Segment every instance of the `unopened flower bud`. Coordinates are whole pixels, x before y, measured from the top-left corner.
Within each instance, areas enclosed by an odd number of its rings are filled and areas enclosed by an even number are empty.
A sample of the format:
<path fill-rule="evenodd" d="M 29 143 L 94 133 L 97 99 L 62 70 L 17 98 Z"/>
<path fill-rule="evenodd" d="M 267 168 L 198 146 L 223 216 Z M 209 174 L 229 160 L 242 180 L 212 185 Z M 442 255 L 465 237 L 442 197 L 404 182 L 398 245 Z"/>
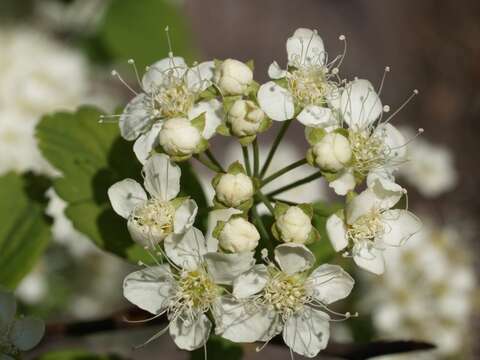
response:
<path fill-rule="evenodd" d="M 219 236 L 219 242 L 221 247 L 225 250 L 232 252 L 252 251 L 257 247 L 260 237 L 259 233 L 253 224 L 252 224 L 242 217 L 235 217 L 226 222 Z"/>
<path fill-rule="evenodd" d="M 233 59 L 227 59 L 222 62 L 217 70 L 216 68 L 215 81 L 225 95 L 239 95 L 244 94 L 249 84 L 253 81 L 253 72 L 247 65 L 240 61 Z"/>
<path fill-rule="evenodd" d="M 201 135 L 199 130 L 194 126 L 191 123 L 187 118 L 172 118 L 165 122 L 160 132 L 159 139 L 160 144 L 169 155 L 189 155 L 193 153 L 201 141 Z"/>
<path fill-rule="evenodd" d="M 343 135 L 336 133 L 328 133 L 313 147 L 313 152 L 315 156 L 315 160 L 317 164 L 321 169 L 329 171 L 338 171 L 345 167 L 345 166 L 350 160 L 352 156 L 352 152 L 349 140 Z"/>
<path fill-rule="evenodd" d="M 253 196 L 254 190 L 252 179 L 243 173 L 233 174 L 226 173 L 221 176 L 215 188 L 217 198 L 223 203 L 228 206 L 235 207 L 248 200 Z"/>
<path fill-rule="evenodd" d="M 243 136 L 254 135 L 257 131 L 265 117 L 265 113 L 252 101 L 246 100 L 236 100 L 232 106 L 230 110 L 228 115 L 228 119 L 231 125 L 233 134 L 237 136 Z"/>
<path fill-rule="evenodd" d="M 284 242 L 290 242 L 302 244 L 306 243 L 309 237 L 310 233 L 312 229 L 311 220 L 309 216 L 307 216 L 303 210 L 296 206 L 291 206 L 286 212 L 278 217 L 276 223 L 277 229 L 279 230 L 281 238 Z"/>

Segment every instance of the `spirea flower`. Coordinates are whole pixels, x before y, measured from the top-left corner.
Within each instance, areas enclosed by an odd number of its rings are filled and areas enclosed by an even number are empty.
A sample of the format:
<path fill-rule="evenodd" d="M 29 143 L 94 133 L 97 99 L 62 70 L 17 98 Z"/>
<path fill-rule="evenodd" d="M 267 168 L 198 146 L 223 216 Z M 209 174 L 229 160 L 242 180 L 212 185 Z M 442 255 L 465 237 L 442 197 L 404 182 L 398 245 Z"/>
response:
<path fill-rule="evenodd" d="M 193 120 L 203 114 L 205 118 L 201 136 L 209 140 L 215 133 L 215 129 L 221 122 L 223 117 L 221 104 L 217 99 L 202 100 L 200 94 L 211 85 L 214 73 L 214 65 L 213 61 L 201 63 L 193 67 L 188 67 L 183 58 L 170 56 L 151 65 L 143 76 L 141 84 L 142 91 L 135 96 L 125 108 L 119 120 L 121 135 L 127 140 L 136 140 L 134 147 L 135 152 L 140 161 L 144 162 L 150 153 L 158 144 L 158 137 L 163 124 L 167 119 L 178 118 Z"/>
<path fill-rule="evenodd" d="M 109 188 L 108 193 L 113 209 L 121 216 L 127 219 L 127 226 L 133 240 L 145 246 L 151 247 L 163 240 L 171 233 L 180 234 L 192 226 L 197 212 L 197 206 L 194 200 L 187 198 L 176 198 L 180 190 L 180 182 L 181 170 L 165 154 L 154 154 L 145 164 L 143 168 L 144 180 L 144 187 L 150 196 L 148 197 L 141 185 L 132 179 L 126 179 L 116 183 Z"/>
<path fill-rule="evenodd" d="M 243 167 L 240 163 L 235 162 L 228 168 L 227 173 L 220 173 L 213 179 L 212 183 L 215 190 L 215 197 L 214 201 L 218 204 L 227 207 L 231 207 L 240 208 L 238 207 L 248 208 L 252 205 L 252 199 L 254 192 L 254 185 L 252 179 L 246 175 Z"/>
<path fill-rule="evenodd" d="M 418 218 L 413 214 L 406 210 L 392 208 L 400 199 L 403 193 L 400 188 L 396 194 L 379 186 L 370 188 L 364 191 L 347 203 L 345 211 L 330 216 L 327 221 L 326 227 L 329 238 L 335 250 L 340 251 L 347 249 L 347 254 L 351 254 L 355 262 L 359 267 L 376 274 L 383 274 L 385 267 L 383 252 L 386 247 L 398 247 L 402 245 L 414 234 L 420 230 L 421 224 Z"/>
<path fill-rule="evenodd" d="M 246 93 L 249 85 L 253 82 L 253 72 L 246 64 L 238 60 L 232 59 L 227 59 L 217 64 L 215 71 L 214 81 L 219 88 L 223 95 L 242 95 Z"/>
<path fill-rule="evenodd" d="M 173 340 L 180 349 L 193 350 L 203 346 L 207 341 L 211 330 L 212 324 L 207 315 L 212 315 L 216 322 L 222 313 L 220 303 L 225 290 L 219 284 L 231 284 L 234 278 L 240 274 L 250 269 L 254 262 L 253 253 L 247 252 L 236 254 L 224 254 L 216 252 L 218 244 L 214 241 L 206 241 L 202 233 L 197 229 L 193 227 L 183 234 L 171 234 L 165 239 L 164 246 L 165 255 L 168 260 L 168 264 L 158 264 L 130 274 L 124 279 L 124 296 L 131 302 L 141 308 L 157 316 L 166 314 L 170 324 L 162 331 L 152 337 L 147 343 L 157 338 L 168 330 Z"/>
<path fill-rule="evenodd" d="M 18 358 L 21 352 L 30 350 L 36 346 L 40 341 L 44 334 L 45 328 L 43 321 L 30 317 L 26 317 L 16 318 L 16 302 L 14 296 L 10 293 L 0 289 L 0 358 L 3 360 L 13 360 Z"/>
<path fill-rule="evenodd" d="M 272 234 L 279 240 L 288 243 L 308 244 L 320 239 L 320 235 L 317 230 L 313 227 L 311 222 L 313 215 L 313 210 L 310 204 L 302 204 L 291 206 L 289 206 L 278 201 L 275 205 L 274 213 L 275 221 L 272 227 Z"/>
<path fill-rule="evenodd" d="M 272 120 L 283 121 L 296 117 L 303 124 L 307 126 L 315 126 L 324 125 L 330 121 L 331 110 L 327 106 L 328 102 L 338 97 L 338 77 L 335 69 L 336 58 L 332 63 L 328 64 L 323 42 L 316 30 L 300 28 L 287 40 L 286 46 L 288 62 L 287 70 L 282 70 L 276 61 L 269 66 L 268 74 L 273 81 L 269 81 L 261 86 L 258 93 L 258 100 L 262 109 Z"/>
<path fill-rule="evenodd" d="M 316 258 L 305 246 L 298 244 L 284 244 L 276 247 L 275 258 L 277 265 L 267 260 L 267 266 L 259 264 L 237 278 L 233 284 L 233 299 L 226 297 L 221 299 L 222 313 L 221 324 L 217 324 L 217 334 L 232 341 L 243 342 L 267 341 L 282 332 L 284 341 L 294 352 L 307 357 L 314 357 L 327 346 L 329 335 L 329 324 L 331 312 L 328 305 L 349 295 L 355 281 L 339 266 L 324 264 L 312 270 Z M 348 312 L 344 317 L 349 318 Z"/>

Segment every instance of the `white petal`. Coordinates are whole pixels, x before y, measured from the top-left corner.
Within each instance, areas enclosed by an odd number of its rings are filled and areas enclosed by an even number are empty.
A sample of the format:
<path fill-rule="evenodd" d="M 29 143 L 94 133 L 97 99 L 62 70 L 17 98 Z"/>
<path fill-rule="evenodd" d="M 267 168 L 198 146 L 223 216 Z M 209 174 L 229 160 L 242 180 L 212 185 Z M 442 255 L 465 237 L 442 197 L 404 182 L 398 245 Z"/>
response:
<path fill-rule="evenodd" d="M 0 289 L 0 333 L 5 329 L 12 323 L 16 313 L 16 301 L 14 295 L 11 293 Z"/>
<path fill-rule="evenodd" d="M 191 351 L 201 347 L 207 342 L 212 325 L 209 319 L 204 314 L 200 314 L 193 324 L 185 321 L 182 316 L 179 316 L 170 323 L 169 331 L 172 338 L 176 345 L 181 349 Z"/>
<path fill-rule="evenodd" d="M 284 343 L 291 348 L 295 352 L 299 354 L 310 358 L 314 357 L 327 346 L 330 334 L 329 327 L 329 315 L 321 311 L 315 310 L 306 306 L 304 311 L 300 311 L 291 316 L 285 323 L 283 334 Z"/>
<path fill-rule="evenodd" d="M 207 61 L 201 63 L 196 66 L 189 69 L 186 74 L 186 80 L 188 88 L 195 92 L 200 92 L 208 88 L 211 84 L 214 76 L 215 66 L 214 61 Z"/>
<path fill-rule="evenodd" d="M 108 194 L 112 207 L 116 213 L 125 218 L 128 218 L 131 213 L 136 206 L 146 201 L 147 200 L 147 196 L 143 188 L 139 183 L 132 179 L 125 179 L 112 185 L 108 190 Z"/>
<path fill-rule="evenodd" d="M 345 209 L 346 211 L 346 219 L 348 224 L 353 224 L 356 220 L 362 216 L 367 214 L 380 207 L 381 200 L 376 196 L 375 192 L 368 188 L 353 198 L 347 205 Z"/>
<path fill-rule="evenodd" d="M 338 265 L 323 264 L 314 270 L 308 279 L 308 284 L 313 287 L 313 297 L 324 304 L 329 304 L 346 297 L 349 295 L 354 285 L 354 279 Z"/>
<path fill-rule="evenodd" d="M 208 272 L 212 277 L 216 283 L 229 285 L 232 284 L 233 280 L 241 274 L 247 271 L 255 264 L 254 253 L 252 252 L 241 252 L 239 253 L 207 253 L 204 257 L 207 264 Z"/>
<path fill-rule="evenodd" d="M 312 267 L 315 262 L 315 258 L 312 252 L 306 247 L 304 245 L 292 243 L 285 243 L 287 244 L 278 245 L 274 251 L 275 255 L 275 259 L 279 266 L 282 271 L 288 274 L 292 274 L 304 271 Z"/>
<path fill-rule="evenodd" d="M 350 191 L 354 189 L 356 184 L 354 174 L 350 171 L 345 171 L 342 175 L 333 181 L 329 182 L 329 187 L 333 188 L 336 194 L 344 196 L 345 195 Z"/>
<path fill-rule="evenodd" d="M 182 234 L 171 234 L 164 240 L 164 246 L 166 254 L 174 263 L 183 268 L 189 270 L 195 270 L 202 261 L 202 257 L 207 251 L 205 239 L 201 231 L 194 227 L 192 227 Z"/>
<path fill-rule="evenodd" d="M 167 201 L 176 197 L 180 190 L 180 181 L 181 171 L 179 166 L 172 162 L 168 156 L 164 154 L 154 154 L 148 159 L 143 168 L 144 178 L 144 185 L 149 194 L 162 201 Z"/>
<path fill-rule="evenodd" d="M 168 265 L 160 265 L 140 270 L 129 274 L 124 280 L 123 285 L 123 293 L 125 298 L 135 305 L 144 310 L 156 315 L 164 311 L 172 294 L 173 285 L 172 284 L 173 278 Z"/>
<path fill-rule="evenodd" d="M 187 65 L 182 57 L 169 57 L 161 60 L 149 66 L 147 71 L 144 75 L 142 79 L 142 85 L 145 92 L 150 92 L 154 89 L 164 85 L 169 75 L 173 74 L 175 77 L 180 78 L 182 77 L 187 69 Z"/>
<path fill-rule="evenodd" d="M 367 80 L 362 79 L 358 79 L 347 84 L 342 94 L 341 101 L 341 108 L 340 110 L 345 120 L 350 127 L 358 129 L 364 129 L 377 119 L 383 110 L 381 101 L 374 89 L 371 83 Z"/>
<path fill-rule="evenodd" d="M 119 125 L 121 136 L 127 140 L 135 140 L 140 135 L 148 131 L 151 126 L 154 119 L 150 115 L 150 103 L 146 94 L 139 94 L 130 101 L 125 108 L 119 119 Z"/>
<path fill-rule="evenodd" d="M 295 31 L 292 37 L 288 38 L 286 46 L 289 64 L 295 66 L 300 64 L 304 65 L 311 64 L 324 64 L 325 62 L 326 55 L 323 42 L 321 38 L 317 33 L 318 32 L 308 29 L 300 28 Z"/>
<path fill-rule="evenodd" d="M 218 321 L 216 324 L 216 334 L 221 336 L 226 339 L 236 342 L 248 343 L 258 341 L 268 335 L 273 321 L 275 317 L 275 312 L 269 311 L 266 306 L 259 306 L 255 308 L 245 303 L 241 303 L 225 297 L 221 297 L 219 305 Z"/>
<path fill-rule="evenodd" d="M 261 108 L 267 115 L 270 119 L 278 121 L 283 121 L 294 118 L 294 104 L 292 95 L 288 91 L 288 90 L 278 85 L 275 82 L 271 81 L 260 86 L 257 96 L 258 102 Z"/>
<path fill-rule="evenodd" d="M 310 127 L 328 129 L 337 125 L 337 122 L 332 112 L 329 108 L 313 105 L 309 105 L 303 109 L 297 117 L 298 120 L 304 125 Z"/>
<path fill-rule="evenodd" d="M 336 252 L 338 252 L 344 249 L 348 244 L 347 232 L 346 225 L 343 219 L 341 219 L 338 215 L 334 214 L 327 219 L 326 226 L 326 230 L 330 241 Z"/>
<path fill-rule="evenodd" d="M 271 63 L 268 69 L 268 74 L 271 79 L 279 79 L 285 77 L 287 73 L 287 71 L 280 68 L 279 64 L 275 61 Z"/>
<path fill-rule="evenodd" d="M 225 222 L 229 220 L 231 216 L 242 213 L 242 211 L 234 208 L 223 209 L 213 210 L 209 212 L 208 217 L 207 233 L 206 234 L 207 243 L 218 244 L 218 239 L 213 237 L 213 232 L 219 221 L 223 221 Z M 209 251 L 214 252 L 218 249 L 215 245 L 212 249 L 209 246 Z"/>
<path fill-rule="evenodd" d="M 27 351 L 35 347 L 40 341 L 44 334 L 45 330 L 45 325 L 42 320 L 28 317 L 24 318 L 16 319 L 9 333 L 9 338 L 12 344 L 21 351 Z"/>
<path fill-rule="evenodd" d="M 407 146 L 405 146 L 407 142 L 404 136 L 399 130 L 389 123 L 383 123 L 378 126 L 375 130 L 374 135 L 382 137 L 384 142 L 388 149 L 388 154 L 391 159 L 392 167 L 391 165 L 392 170 L 398 167 L 401 163 L 406 161 L 407 153 Z"/>
<path fill-rule="evenodd" d="M 150 155 L 151 151 L 158 145 L 158 136 L 160 131 L 163 124 L 164 123 L 160 122 L 153 125 L 151 129 L 146 133 L 138 137 L 133 146 L 133 150 L 136 156 L 140 163 L 144 164 Z"/>
<path fill-rule="evenodd" d="M 187 199 L 177 208 L 175 212 L 174 223 L 174 233 L 178 234 L 184 233 L 188 229 L 193 226 L 198 209 L 196 202 L 192 199 Z"/>
<path fill-rule="evenodd" d="M 407 240 L 416 233 L 420 231 L 422 224 L 416 215 L 406 210 L 396 209 L 385 211 L 382 215 L 382 222 L 384 226 L 384 231 L 383 235 L 379 240 L 388 245 L 393 246 L 403 246 Z"/>
<path fill-rule="evenodd" d="M 193 119 L 197 117 L 203 113 L 205 113 L 205 127 L 202 134 L 203 138 L 209 139 L 216 133 L 216 129 L 222 122 L 224 118 L 223 107 L 222 103 L 218 99 L 213 99 L 209 101 L 202 101 L 195 104 L 188 114 L 188 119 Z"/>
<path fill-rule="evenodd" d="M 395 183 L 395 179 L 388 171 L 378 170 L 370 171 L 367 177 L 367 186 L 375 193 L 378 198 L 379 202 L 379 206 L 383 209 L 387 209 L 393 207 L 401 198 L 406 192 L 404 188 L 399 185 Z"/>
<path fill-rule="evenodd" d="M 233 282 L 233 294 L 236 298 L 241 299 L 246 298 L 259 292 L 264 288 L 268 280 L 268 274 L 266 266 L 262 264 L 257 264 L 253 268 L 237 277 Z"/>
<path fill-rule="evenodd" d="M 382 250 L 377 249 L 371 246 L 365 242 L 356 244 L 353 249 L 353 258 L 355 263 L 360 267 L 366 270 L 375 274 L 380 275 L 384 273 L 385 267 L 385 263 L 383 254 Z"/>

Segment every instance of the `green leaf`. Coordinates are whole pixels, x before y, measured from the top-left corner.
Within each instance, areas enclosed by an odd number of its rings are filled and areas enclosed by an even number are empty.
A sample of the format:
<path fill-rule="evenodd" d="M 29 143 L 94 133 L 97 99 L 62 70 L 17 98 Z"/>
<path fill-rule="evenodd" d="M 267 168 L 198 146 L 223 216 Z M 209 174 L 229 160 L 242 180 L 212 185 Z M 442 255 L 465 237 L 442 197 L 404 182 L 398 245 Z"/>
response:
<path fill-rule="evenodd" d="M 243 350 L 241 345 L 232 342 L 222 338 L 218 336 L 211 336 L 207 343 L 206 347 L 207 355 L 208 360 L 241 360 L 243 357 Z M 192 351 L 190 358 L 192 360 L 204 360 L 204 348 Z"/>
<path fill-rule="evenodd" d="M 54 180 L 54 187 L 59 196 L 67 202 L 66 215 L 72 222 L 75 228 L 90 238 L 96 245 L 105 250 L 134 261 L 138 260 L 138 255 L 144 253 L 143 249 L 135 249 L 138 245 L 134 244 L 128 233 L 125 220 L 114 212 L 108 199 L 107 190 L 112 184 L 125 178 L 131 178 L 139 180 L 141 168 L 132 151 L 132 144 L 125 141 L 118 136 L 118 124 L 105 123 L 99 124 L 98 120 L 102 112 L 94 107 L 82 107 L 75 113 L 60 112 L 45 116 L 37 126 L 37 137 L 39 147 L 44 157 L 55 167 L 62 172 L 63 176 Z"/>
<path fill-rule="evenodd" d="M 312 145 L 312 146 L 316 144 L 324 137 L 326 133 L 324 129 L 320 128 L 305 127 L 305 134 L 306 138 L 310 145 Z"/>
<path fill-rule="evenodd" d="M 71 350 L 53 351 L 42 355 L 36 358 L 36 360 L 122 360 L 123 358 L 119 356 L 111 354 L 99 355 L 101 354 L 96 354 L 81 350 L 75 350 Z"/>
<path fill-rule="evenodd" d="M 195 226 L 201 230 L 206 231 L 207 222 L 208 214 L 208 202 L 206 196 L 202 187 L 190 163 L 188 162 L 183 162 L 178 164 L 181 168 L 182 174 L 180 181 L 180 185 L 181 191 L 179 196 L 189 196 L 194 199 L 197 204 L 198 208 L 197 216 L 195 222 Z"/>
<path fill-rule="evenodd" d="M 329 216 L 342 209 L 343 205 L 339 203 L 326 203 L 318 202 L 313 205 L 314 214 L 312 220 L 312 225 L 316 228 L 320 235 L 320 240 L 308 245 L 309 249 L 315 254 L 316 260 L 316 266 L 329 261 L 335 257 L 336 253 L 331 244 L 326 231 L 326 222 Z"/>
<path fill-rule="evenodd" d="M 23 176 L 12 173 L 0 177 L 0 216 L 2 220 L 0 228 L 0 285 L 13 290 L 25 275 L 29 273 L 46 248 L 51 238 L 50 225 L 50 219 L 43 214 L 46 201 L 43 195 L 49 184 L 45 179 L 31 175 Z"/>
<path fill-rule="evenodd" d="M 168 26 L 174 54 L 193 61 L 194 52 L 191 40 L 191 32 L 187 25 L 186 19 L 179 6 L 168 0 L 141 0 L 143 1 L 113 0 L 107 10 L 99 31 L 100 40 L 108 52 L 115 58 L 125 60 L 131 58 L 135 59 L 140 69 L 168 56 L 169 48 L 165 28 Z"/>

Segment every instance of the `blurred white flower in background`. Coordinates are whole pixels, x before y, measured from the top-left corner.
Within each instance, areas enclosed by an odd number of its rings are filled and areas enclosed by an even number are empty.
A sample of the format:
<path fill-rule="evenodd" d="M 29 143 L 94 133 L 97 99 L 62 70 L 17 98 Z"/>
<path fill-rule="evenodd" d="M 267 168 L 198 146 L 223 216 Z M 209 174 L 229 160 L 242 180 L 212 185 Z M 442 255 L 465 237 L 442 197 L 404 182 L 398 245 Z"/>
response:
<path fill-rule="evenodd" d="M 390 338 L 411 338 L 435 343 L 438 350 L 432 353 L 430 358 L 427 352 L 425 358 L 438 359 L 444 356 L 458 355 L 468 348 L 469 334 L 469 323 L 475 310 L 476 280 L 473 266 L 464 242 L 464 233 L 450 226 L 441 227 L 428 221 L 423 230 L 412 237 L 403 249 L 385 250 L 388 266 L 383 278 L 369 278 L 368 296 L 363 305 L 366 311 L 373 313 L 373 323 L 380 336 Z M 403 359 L 397 356 L 386 359 Z"/>
<path fill-rule="evenodd" d="M 422 136 L 417 138 L 409 144 L 408 150 L 408 161 L 404 163 L 400 169 L 400 174 L 424 196 L 429 198 L 438 196 L 453 189 L 456 185 L 458 180 L 458 175 L 454 165 L 454 160 L 452 152 L 446 147 L 431 143 Z M 414 132 L 410 129 L 403 128 L 402 133 L 407 134 L 406 138 L 414 138 Z"/>

